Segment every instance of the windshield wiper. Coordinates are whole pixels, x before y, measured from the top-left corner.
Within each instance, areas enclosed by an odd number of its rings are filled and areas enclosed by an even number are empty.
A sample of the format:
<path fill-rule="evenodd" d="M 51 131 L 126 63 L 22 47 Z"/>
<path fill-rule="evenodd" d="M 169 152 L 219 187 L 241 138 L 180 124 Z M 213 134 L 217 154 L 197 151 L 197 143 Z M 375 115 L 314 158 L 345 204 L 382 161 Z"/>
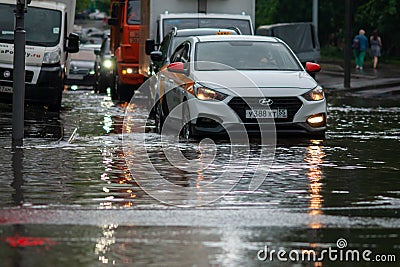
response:
<path fill-rule="evenodd" d="M 0 42 L 7 43 L 13 43 L 14 41 L 14 39 L 0 39 Z"/>
<path fill-rule="evenodd" d="M 46 47 L 50 45 L 48 43 L 33 41 L 26 41 L 26 44 L 29 45 L 45 46 Z"/>

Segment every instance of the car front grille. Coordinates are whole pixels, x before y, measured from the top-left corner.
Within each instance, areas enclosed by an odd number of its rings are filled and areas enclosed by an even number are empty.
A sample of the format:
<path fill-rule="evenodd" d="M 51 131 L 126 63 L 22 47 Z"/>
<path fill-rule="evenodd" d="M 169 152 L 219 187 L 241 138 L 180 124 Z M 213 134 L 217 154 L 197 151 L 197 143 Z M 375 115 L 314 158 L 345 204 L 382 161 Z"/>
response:
<path fill-rule="evenodd" d="M 240 97 L 234 97 L 228 104 L 230 108 L 232 108 L 244 123 L 256 123 L 260 120 L 262 123 L 262 119 L 257 120 L 252 118 L 246 118 L 246 110 L 253 109 L 265 109 L 269 106 L 261 105 L 259 101 L 266 98 L 256 98 L 258 97 L 244 99 Z M 287 118 L 275 118 L 275 122 L 292 122 L 295 114 L 296 114 L 303 104 L 299 98 L 295 97 L 266 97 L 274 102 L 268 107 L 271 109 L 287 109 Z"/>
<path fill-rule="evenodd" d="M 13 69 L 5 68 L 0 68 L 0 80 L 5 81 L 13 81 Z M 25 71 L 25 82 L 32 82 L 34 74 L 34 72 L 32 71 Z"/>

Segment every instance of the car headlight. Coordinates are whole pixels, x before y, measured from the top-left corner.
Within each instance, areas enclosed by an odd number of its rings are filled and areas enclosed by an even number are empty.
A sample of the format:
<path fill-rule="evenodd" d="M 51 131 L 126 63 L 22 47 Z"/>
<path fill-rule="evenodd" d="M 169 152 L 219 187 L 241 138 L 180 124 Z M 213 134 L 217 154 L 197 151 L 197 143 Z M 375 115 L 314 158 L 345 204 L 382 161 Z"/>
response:
<path fill-rule="evenodd" d="M 61 51 L 59 48 L 53 51 L 49 51 L 44 53 L 43 62 L 43 64 L 55 64 L 60 62 L 61 56 Z"/>
<path fill-rule="evenodd" d="M 302 95 L 306 100 L 311 101 L 319 101 L 324 99 L 324 95 L 323 88 L 320 86 L 318 86 L 313 89 Z"/>
<path fill-rule="evenodd" d="M 113 66 L 113 64 L 112 60 L 108 59 L 104 60 L 102 65 L 103 65 L 104 68 L 111 69 Z"/>
<path fill-rule="evenodd" d="M 208 88 L 202 87 L 198 87 L 195 92 L 196 97 L 201 100 L 207 101 L 208 100 L 217 100 L 221 101 L 227 97 L 228 96 L 224 94 L 213 90 Z"/>

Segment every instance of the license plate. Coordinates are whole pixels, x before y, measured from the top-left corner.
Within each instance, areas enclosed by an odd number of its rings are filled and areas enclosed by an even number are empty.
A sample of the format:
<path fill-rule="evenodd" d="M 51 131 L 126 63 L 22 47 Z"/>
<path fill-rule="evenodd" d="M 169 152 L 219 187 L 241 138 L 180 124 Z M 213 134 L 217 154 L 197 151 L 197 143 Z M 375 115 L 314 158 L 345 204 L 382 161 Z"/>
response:
<path fill-rule="evenodd" d="M 246 110 L 246 117 L 247 119 L 262 118 L 287 118 L 287 109 L 256 109 L 254 110 Z"/>
<path fill-rule="evenodd" d="M 68 79 L 79 80 L 83 80 L 84 76 L 80 75 L 72 74 L 73 75 L 68 75 L 67 79 L 68 77 Z"/>
<path fill-rule="evenodd" d="M 0 92 L 7 93 L 13 93 L 13 87 L 7 86 L 1 86 L 0 84 Z"/>

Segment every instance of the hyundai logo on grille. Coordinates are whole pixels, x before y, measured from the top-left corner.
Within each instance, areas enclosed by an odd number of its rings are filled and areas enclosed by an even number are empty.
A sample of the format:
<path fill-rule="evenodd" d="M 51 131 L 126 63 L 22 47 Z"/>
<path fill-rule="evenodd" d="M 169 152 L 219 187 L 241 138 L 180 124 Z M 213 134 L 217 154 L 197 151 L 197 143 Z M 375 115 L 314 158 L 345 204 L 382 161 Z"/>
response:
<path fill-rule="evenodd" d="M 6 71 L 5 70 L 3 74 L 4 78 L 9 78 L 11 76 L 11 72 L 7 70 Z"/>
<path fill-rule="evenodd" d="M 263 98 L 265 99 L 260 99 L 259 102 L 261 105 L 269 106 L 273 104 L 273 100 L 268 98 Z"/>

